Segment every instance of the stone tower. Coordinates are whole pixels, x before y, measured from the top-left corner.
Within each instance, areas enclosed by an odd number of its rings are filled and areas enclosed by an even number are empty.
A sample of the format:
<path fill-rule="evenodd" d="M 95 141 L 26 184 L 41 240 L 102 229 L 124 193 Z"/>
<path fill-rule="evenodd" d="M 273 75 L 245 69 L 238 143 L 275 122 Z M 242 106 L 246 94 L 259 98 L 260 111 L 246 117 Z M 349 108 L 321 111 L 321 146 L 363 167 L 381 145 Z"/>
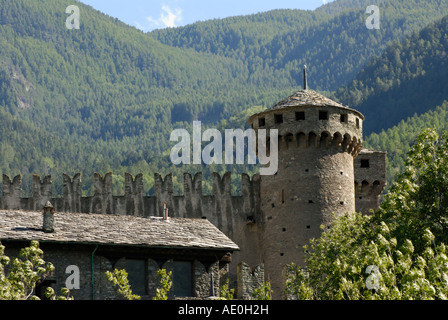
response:
<path fill-rule="evenodd" d="M 282 267 L 292 262 L 304 266 L 303 246 L 312 238 L 318 238 L 322 232 L 320 225 L 331 228 L 332 214 L 339 215 L 349 212 L 355 212 L 354 159 L 362 149 L 362 127 L 364 116 L 359 112 L 335 102 L 307 88 L 306 67 L 304 67 L 304 88 L 270 108 L 249 118 L 249 124 L 255 129 L 278 129 L 278 172 L 274 175 L 261 176 L 260 188 L 261 212 L 263 223 L 262 255 L 265 266 L 266 281 L 270 281 L 274 292 L 274 298 L 280 298 L 283 290 Z"/>

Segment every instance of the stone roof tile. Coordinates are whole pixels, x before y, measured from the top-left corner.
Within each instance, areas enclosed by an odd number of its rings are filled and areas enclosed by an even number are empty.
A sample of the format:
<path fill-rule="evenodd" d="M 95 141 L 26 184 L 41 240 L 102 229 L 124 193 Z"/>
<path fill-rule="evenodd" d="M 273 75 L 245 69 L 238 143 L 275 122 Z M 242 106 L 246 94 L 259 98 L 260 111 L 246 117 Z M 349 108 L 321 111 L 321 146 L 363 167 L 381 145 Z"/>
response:
<path fill-rule="evenodd" d="M 105 244 L 171 248 L 190 248 L 227 250 L 231 251 L 239 249 L 237 245 L 211 223 L 205 219 L 171 218 L 166 221 L 158 217 L 152 217 L 148 218 L 132 216 L 97 214 L 69 213 L 55 212 L 54 217 L 54 233 L 44 233 L 42 229 L 43 217 L 42 212 L 15 210 L 0 210 L 0 240 L 23 240 L 28 241 L 35 240 L 48 242 Z"/>

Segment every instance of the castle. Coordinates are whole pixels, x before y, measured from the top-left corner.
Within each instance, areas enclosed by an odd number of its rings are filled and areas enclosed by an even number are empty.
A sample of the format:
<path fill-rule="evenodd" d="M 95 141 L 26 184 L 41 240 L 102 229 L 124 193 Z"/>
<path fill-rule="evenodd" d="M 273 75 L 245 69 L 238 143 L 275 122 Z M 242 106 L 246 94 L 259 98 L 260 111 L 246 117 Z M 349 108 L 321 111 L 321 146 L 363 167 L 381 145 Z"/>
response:
<path fill-rule="evenodd" d="M 282 298 L 282 267 L 292 262 L 303 266 L 303 247 L 310 239 L 319 237 L 322 231 L 320 227 L 331 228 L 332 217 L 356 211 L 366 213 L 379 207 L 379 198 L 386 183 L 386 153 L 362 149 L 364 116 L 360 112 L 335 102 L 308 88 L 305 69 L 303 89 L 262 112 L 251 116 L 248 120 L 253 129 L 278 129 L 278 172 L 274 175 L 241 175 L 241 196 L 232 196 L 230 190 L 230 172 L 223 175 L 213 174 L 213 195 L 204 195 L 202 191 L 202 174 L 184 174 L 184 193 L 178 196 L 173 194 L 172 175 L 162 176 L 155 174 L 154 196 L 146 196 L 143 192 L 143 175 L 132 176 L 126 173 L 124 195 L 112 195 L 112 174 L 94 174 L 94 195 L 89 197 L 82 197 L 81 175 L 70 176 L 63 174 L 63 197 L 51 197 L 51 177 L 33 176 L 32 196 L 28 198 L 21 197 L 22 187 L 21 175 L 12 180 L 3 174 L 2 196 L 0 200 L 0 209 L 41 210 L 46 202 L 50 201 L 57 212 L 128 215 L 146 218 L 163 215 L 163 203 L 167 206 L 171 217 L 206 219 L 237 244 L 240 250 L 233 253 L 230 268 L 231 280 L 236 278 L 238 264 L 243 261 L 253 269 L 263 264 L 265 280 L 270 281 L 274 292 L 274 299 Z"/>

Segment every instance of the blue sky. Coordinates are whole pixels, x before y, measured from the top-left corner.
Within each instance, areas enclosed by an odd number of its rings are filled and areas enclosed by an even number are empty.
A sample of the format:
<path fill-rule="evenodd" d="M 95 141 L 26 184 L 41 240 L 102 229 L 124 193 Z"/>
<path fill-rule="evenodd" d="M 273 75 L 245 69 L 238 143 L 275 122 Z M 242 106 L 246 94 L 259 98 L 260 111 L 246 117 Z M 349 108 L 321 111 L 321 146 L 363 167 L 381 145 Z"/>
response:
<path fill-rule="evenodd" d="M 159 28 L 182 26 L 196 22 L 216 18 L 223 18 L 231 16 L 251 14 L 276 9 L 296 9 L 313 10 L 325 3 L 334 0 L 226 0 L 222 1 L 198 0 L 80 0 L 81 2 L 89 5 L 96 9 L 144 31 L 150 31 Z"/>

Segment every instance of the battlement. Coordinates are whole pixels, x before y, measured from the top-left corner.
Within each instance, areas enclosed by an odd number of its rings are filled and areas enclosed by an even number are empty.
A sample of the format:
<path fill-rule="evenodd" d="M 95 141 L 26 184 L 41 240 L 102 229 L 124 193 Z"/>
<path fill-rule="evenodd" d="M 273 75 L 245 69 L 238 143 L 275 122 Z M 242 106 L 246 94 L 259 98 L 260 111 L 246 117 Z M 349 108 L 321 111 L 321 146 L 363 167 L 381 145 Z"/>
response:
<path fill-rule="evenodd" d="M 366 181 L 368 180 L 363 180 L 361 183 L 357 181 L 355 181 L 355 191 L 357 195 L 363 196 L 380 195 L 384 189 L 386 182 L 384 181 L 376 180 L 372 182 Z"/>
<path fill-rule="evenodd" d="M 46 202 L 50 201 L 54 206 L 56 211 L 107 214 L 133 215 L 146 217 L 162 215 L 162 203 L 166 202 L 171 215 L 176 217 L 207 218 L 223 230 L 232 230 L 232 222 L 240 216 L 245 222 L 248 216 L 255 217 L 258 211 L 260 176 L 255 174 L 252 179 L 246 174 L 241 174 L 241 196 L 231 196 L 231 176 L 230 171 L 222 176 L 216 173 L 213 174 L 213 189 L 211 195 L 204 195 L 202 191 L 202 173 L 197 173 L 193 176 L 188 173 L 184 173 L 184 194 L 179 196 L 173 194 L 173 180 L 172 173 L 164 177 L 157 173 L 154 174 L 154 196 L 145 196 L 143 190 L 143 173 L 135 176 L 125 173 L 124 190 L 124 195 L 114 195 L 112 191 L 113 182 L 112 173 L 107 173 L 104 177 L 98 173 L 93 174 L 93 195 L 84 197 L 82 193 L 81 173 L 71 177 L 66 174 L 62 174 L 62 196 L 52 196 L 51 191 L 52 180 L 50 176 L 46 176 L 42 179 L 37 175 L 33 175 L 32 182 L 32 195 L 28 197 L 22 197 L 22 178 L 19 174 L 11 180 L 9 176 L 3 174 L 2 193 L 0 204 L 1 209 L 41 210 Z"/>
<path fill-rule="evenodd" d="M 304 149 L 311 148 L 329 148 L 338 149 L 341 151 L 351 153 L 355 158 L 362 149 L 362 141 L 356 137 L 352 137 L 347 133 L 343 135 L 339 132 L 335 132 L 334 134 L 330 134 L 328 131 L 322 132 L 319 134 L 313 131 L 307 133 L 300 131 L 296 133 L 286 132 L 278 137 L 279 141 L 278 145 L 279 151 L 285 151 L 292 150 L 296 148 Z"/>

